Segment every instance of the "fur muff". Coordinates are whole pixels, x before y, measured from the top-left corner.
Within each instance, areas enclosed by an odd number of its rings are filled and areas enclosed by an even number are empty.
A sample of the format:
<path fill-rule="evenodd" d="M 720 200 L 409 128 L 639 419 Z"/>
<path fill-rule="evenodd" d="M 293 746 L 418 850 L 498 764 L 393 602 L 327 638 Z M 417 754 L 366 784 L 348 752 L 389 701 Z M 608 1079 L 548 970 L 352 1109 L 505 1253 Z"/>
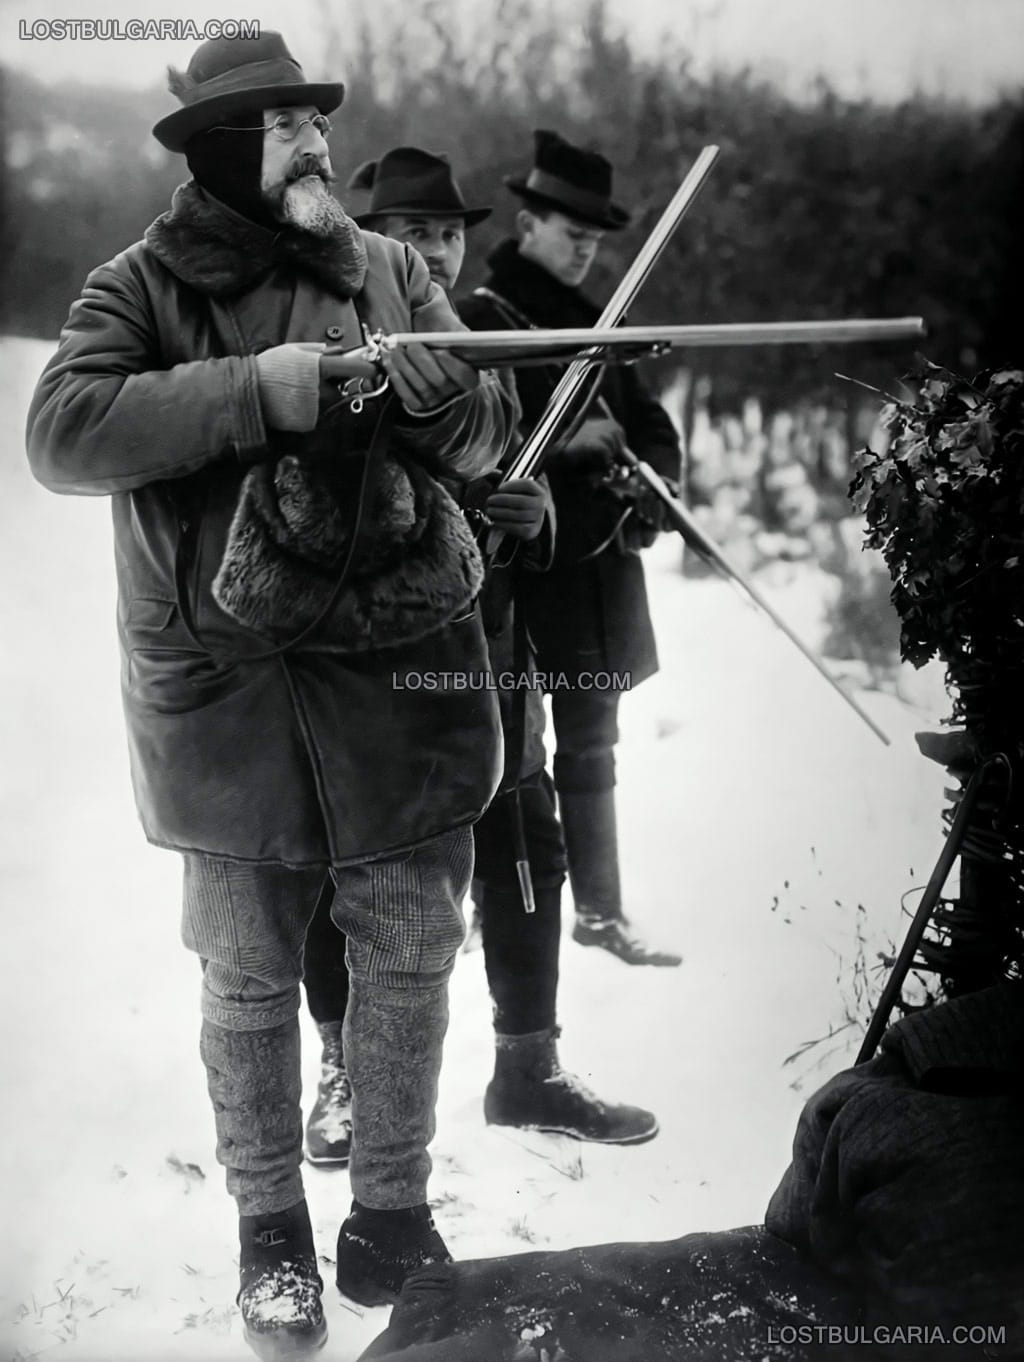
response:
<path fill-rule="evenodd" d="M 324 620 L 318 642 L 338 652 L 366 652 L 415 641 L 440 628 L 467 609 L 482 585 L 483 569 L 480 553 L 464 516 L 444 488 L 420 467 L 388 458 L 381 468 L 371 508 L 372 537 L 353 564 L 350 579 Z M 220 607 L 245 626 L 273 637 L 291 637 L 321 618 L 328 609 L 351 542 L 354 506 L 344 509 L 319 467 L 289 455 L 274 465 L 258 465 L 246 475 L 224 557 L 212 590 Z"/>

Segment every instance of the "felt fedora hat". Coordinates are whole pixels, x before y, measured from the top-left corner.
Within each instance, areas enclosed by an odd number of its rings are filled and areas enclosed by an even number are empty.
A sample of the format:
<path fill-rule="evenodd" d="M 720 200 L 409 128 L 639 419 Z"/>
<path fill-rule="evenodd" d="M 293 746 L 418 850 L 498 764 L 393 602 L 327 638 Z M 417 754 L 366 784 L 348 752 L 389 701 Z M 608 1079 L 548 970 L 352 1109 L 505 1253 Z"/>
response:
<path fill-rule="evenodd" d="M 455 180 L 447 157 L 414 147 L 399 147 L 389 151 L 378 160 L 368 161 L 359 166 L 346 183 L 348 189 L 370 190 L 371 196 L 369 206 L 353 219 L 362 227 L 379 217 L 392 214 L 431 217 L 461 217 L 468 229 L 483 220 L 493 212 L 490 206 L 468 206 Z"/>
<path fill-rule="evenodd" d="M 279 33 L 267 31 L 255 39 L 225 38 L 207 40 L 196 50 L 184 73 L 169 68 L 169 87 L 184 106 L 157 122 L 152 132 L 160 143 L 174 152 L 183 152 L 186 143 L 194 134 L 214 127 L 226 117 L 270 107 L 309 105 L 326 114 L 339 107 L 345 94 L 342 83 L 307 83 L 300 66 L 293 58 Z"/>
<path fill-rule="evenodd" d="M 513 176 L 505 177 L 506 186 L 526 203 L 553 208 L 579 221 L 608 230 L 621 230 L 631 221 L 630 213 L 612 202 L 612 166 L 600 153 L 578 148 L 555 132 L 537 129 L 534 133 L 535 149 L 533 167 L 525 178 Z"/>

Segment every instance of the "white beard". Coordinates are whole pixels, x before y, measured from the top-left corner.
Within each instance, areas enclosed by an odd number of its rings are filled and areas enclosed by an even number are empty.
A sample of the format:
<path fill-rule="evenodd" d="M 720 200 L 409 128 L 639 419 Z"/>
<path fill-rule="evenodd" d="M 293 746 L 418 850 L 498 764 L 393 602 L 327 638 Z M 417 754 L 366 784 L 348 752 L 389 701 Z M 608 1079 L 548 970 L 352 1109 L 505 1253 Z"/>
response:
<path fill-rule="evenodd" d="M 297 229 L 318 237 L 329 237 L 346 218 L 343 208 L 330 192 L 329 188 L 319 176 L 308 175 L 289 184 L 285 189 L 280 201 L 280 215 L 285 222 Z"/>

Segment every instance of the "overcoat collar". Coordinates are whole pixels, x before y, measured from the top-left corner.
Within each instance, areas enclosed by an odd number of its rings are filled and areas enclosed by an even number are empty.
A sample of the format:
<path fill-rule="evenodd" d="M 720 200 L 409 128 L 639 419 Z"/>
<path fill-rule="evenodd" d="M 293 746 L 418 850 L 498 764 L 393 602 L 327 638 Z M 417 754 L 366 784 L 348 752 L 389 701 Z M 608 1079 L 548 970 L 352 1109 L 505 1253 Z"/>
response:
<path fill-rule="evenodd" d="M 561 283 L 542 267 L 521 255 L 517 240 L 509 238 L 499 244 L 489 256 L 487 262 L 492 272 L 489 282 L 495 291 L 523 310 L 533 322 L 544 325 L 570 326 L 576 323 L 585 326 L 592 326 L 600 314 L 598 309 L 579 289 Z"/>
<path fill-rule="evenodd" d="M 170 209 L 155 220 L 145 233 L 146 244 L 171 272 L 189 286 L 219 299 L 245 292 L 276 265 L 285 265 L 312 275 L 326 290 L 342 298 L 354 297 L 363 287 L 368 260 L 361 230 L 347 215 L 334 234 L 324 239 L 284 226 L 276 234 L 248 220 L 205 192 L 194 180 L 176 188 Z"/>

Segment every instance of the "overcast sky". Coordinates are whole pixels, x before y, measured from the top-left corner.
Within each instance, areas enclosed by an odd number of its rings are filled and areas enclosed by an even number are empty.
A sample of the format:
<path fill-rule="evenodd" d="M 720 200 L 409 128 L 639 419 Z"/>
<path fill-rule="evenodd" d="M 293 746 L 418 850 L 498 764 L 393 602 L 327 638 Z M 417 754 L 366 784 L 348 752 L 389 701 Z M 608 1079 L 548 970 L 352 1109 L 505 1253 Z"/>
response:
<path fill-rule="evenodd" d="M 645 45 L 654 42 L 659 32 L 671 28 L 692 47 L 701 65 L 749 66 L 800 95 L 819 72 L 844 94 L 896 100 L 917 88 L 985 101 L 1004 89 L 1018 91 L 1024 78 L 1024 0 L 608 0 L 612 11 Z M 158 77 L 167 63 L 186 64 L 195 42 L 34 40 L 20 38 L 21 25 L 56 17 L 111 19 L 190 18 L 200 25 L 212 18 L 257 19 L 267 28 L 281 28 L 297 58 L 310 68 L 317 67 L 317 0 L 57 0 L 0 0 L 0 61 L 54 80 L 76 75 L 119 84 L 146 85 Z M 579 12 L 579 0 L 548 0 L 552 8 L 570 24 Z M 330 11 L 343 20 L 346 0 L 332 0 Z M 341 72 L 350 81 L 359 73 Z M 405 0 L 410 10 L 419 0 Z"/>

